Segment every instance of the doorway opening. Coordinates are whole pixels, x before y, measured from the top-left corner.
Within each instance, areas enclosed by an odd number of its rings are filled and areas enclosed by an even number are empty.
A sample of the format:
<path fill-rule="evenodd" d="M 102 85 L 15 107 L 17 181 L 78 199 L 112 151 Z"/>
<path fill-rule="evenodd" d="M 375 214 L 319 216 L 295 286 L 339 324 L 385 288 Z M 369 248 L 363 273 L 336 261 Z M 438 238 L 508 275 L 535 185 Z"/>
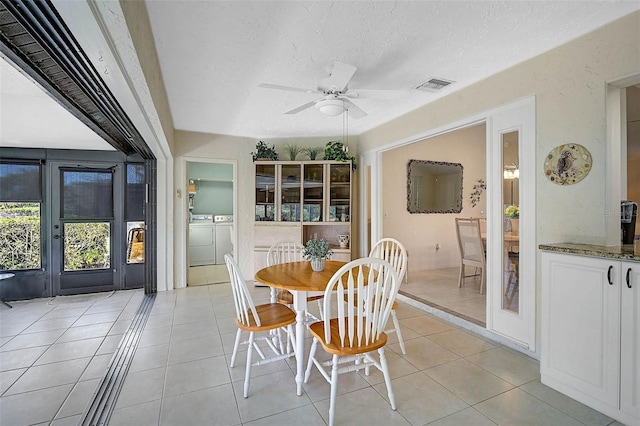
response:
<path fill-rule="evenodd" d="M 234 164 L 214 161 L 209 162 L 195 161 L 188 161 L 186 166 L 187 172 L 188 204 L 187 257 L 188 270 L 187 275 L 187 286 L 196 286 L 230 282 L 224 260 L 224 255 L 234 252 L 235 231 L 234 222 L 235 214 L 234 173 Z"/>
<path fill-rule="evenodd" d="M 404 244 L 409 254 L 407 279 L 400 288 L 400 294 L 483 327 L 486 327 L 486 292 L 480 292 L 481 274 L 472 274 L 471 267 L 465 275 L 476 275 L 465 279 L 464 287 L 459 287 L 460 257 L 454 218 L 459 217 L 486 219 L 487 203 L 486 193 L 480 192 L 474 203 L 470 203 L 471 188 L 479 182 L 486 182 L 486 123 L 477 124 L 438 135 L 385 151 L 381 155 L 381 166 L 385 173 L 381 183 L 382 205 L 382 236 L 396 238 Z M 463 164 L 461 186 L 425 185 L 425 188 L 457 188 L 453 193 L 439 195 L 449 199 L 455 199 L 462 209 L 461 213 L 410 213 L 408 206 L 412 189 L 408 185 L 408 164 L 410 160 Z M 446 180 L 445 176 L 422 176 L 423 180 Z M 425 199 L 431 195 L 424 193 Z"/>

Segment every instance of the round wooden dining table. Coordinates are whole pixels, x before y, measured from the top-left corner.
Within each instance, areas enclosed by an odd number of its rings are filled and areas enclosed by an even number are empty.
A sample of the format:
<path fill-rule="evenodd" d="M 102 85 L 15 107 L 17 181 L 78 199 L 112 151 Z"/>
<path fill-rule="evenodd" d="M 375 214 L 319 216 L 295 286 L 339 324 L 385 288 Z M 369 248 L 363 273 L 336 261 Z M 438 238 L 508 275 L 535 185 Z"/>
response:
<path fill-rule="evenodd" d="M 293 294 L 293 305 L 296 312 L 296 353 L 297 371 L 296 375 L 297 395 L 302 395 L 302 386 L 304 375 L 304 353 L 305 313 L 307 309 L 307 298 L 310 292 L 324 292 L 330 279 L 346 262 L 326 260 L 324 271 L 316 272 L 312 270 L 310 261 L 304 261 L 278 264 L 261 269 L 255 275 L 255 280 L 268 286 L 288 290 Z"/>

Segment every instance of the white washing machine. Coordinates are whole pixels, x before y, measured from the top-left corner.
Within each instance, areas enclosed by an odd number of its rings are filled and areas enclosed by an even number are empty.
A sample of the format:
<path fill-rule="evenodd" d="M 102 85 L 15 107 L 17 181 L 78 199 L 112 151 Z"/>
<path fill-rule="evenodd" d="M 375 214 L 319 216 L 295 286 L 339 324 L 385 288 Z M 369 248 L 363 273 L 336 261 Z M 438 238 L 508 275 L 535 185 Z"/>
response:
<path fill-rule="evenodd" d="M 231 237 L 231 232 L 233 224 L 233 215 L 214 215 L 215 233 L 215 264 L 224 264 L 224 255 L 228 253 L 232 254 L 233 248 Z"/>
<path fill-rule="evenodd" d="M 213 215 L 207 214 L 200 214 L 192 216 L 189 226 L 189 266 L 198 266 L 215 264 L 216 258 L 216 250 L 215 243 L 216 239 L 215 230 L 215 224 L 213 220 Z"/>

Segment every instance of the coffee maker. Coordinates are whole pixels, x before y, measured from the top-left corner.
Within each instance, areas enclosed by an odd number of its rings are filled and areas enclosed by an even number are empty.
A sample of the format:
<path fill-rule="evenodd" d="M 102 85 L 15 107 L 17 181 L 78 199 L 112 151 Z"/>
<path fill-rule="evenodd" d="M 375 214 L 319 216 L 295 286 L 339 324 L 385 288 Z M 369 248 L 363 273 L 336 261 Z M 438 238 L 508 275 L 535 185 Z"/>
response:
<path fill-rule="evenodd" d="M 638 204 L 636 202 L 628 201 L 621 201 L 621 240 L 622 244 L 634 244 L 635 229 L 637 217 Z"/>

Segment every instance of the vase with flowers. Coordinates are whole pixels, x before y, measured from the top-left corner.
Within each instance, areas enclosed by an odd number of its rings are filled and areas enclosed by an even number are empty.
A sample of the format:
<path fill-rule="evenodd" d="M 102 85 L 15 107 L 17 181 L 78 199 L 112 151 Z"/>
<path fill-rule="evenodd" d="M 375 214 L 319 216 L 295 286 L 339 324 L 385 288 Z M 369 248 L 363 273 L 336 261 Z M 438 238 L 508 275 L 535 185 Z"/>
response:
<path fill-rule="evenodd" d="M 311 239 L 306 242 L 302 252 L 303 256 L 306 260 L 310 260 L 313 271 L 319 272 L 324 270 L 325 261 L 330 258 L 333 253 L 328 242 L 323 239 Z"/>
<path fill-rule="evenodd" d="M 514 205 L 510 205 L 505 208 L 504 212 L 504 216 L 508 219 L 510 227 L 509 231 L 514 234 L 519 234 L 519 207 Z"/>

